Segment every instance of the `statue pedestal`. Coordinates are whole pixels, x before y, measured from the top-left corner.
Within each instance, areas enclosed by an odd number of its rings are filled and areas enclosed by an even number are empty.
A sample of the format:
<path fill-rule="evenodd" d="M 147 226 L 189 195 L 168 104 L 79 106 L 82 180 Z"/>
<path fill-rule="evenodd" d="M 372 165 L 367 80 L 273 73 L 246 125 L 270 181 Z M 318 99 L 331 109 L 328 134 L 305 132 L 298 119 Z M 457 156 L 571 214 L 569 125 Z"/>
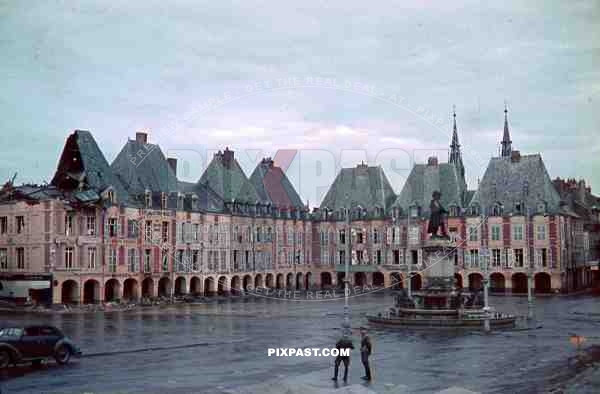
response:
<path fill-rule="evenodd" d="M 454 255 L 456 252 L 456 244 L 448 239 L 434 239 L 426 240 L 423 247 L 423 257 L 425 262 L 425 285 L 422 292 L 425 307 L 444 308 L 450 307 L 451 299 L 454 294 L 455 269 L 454 262 Z"/>

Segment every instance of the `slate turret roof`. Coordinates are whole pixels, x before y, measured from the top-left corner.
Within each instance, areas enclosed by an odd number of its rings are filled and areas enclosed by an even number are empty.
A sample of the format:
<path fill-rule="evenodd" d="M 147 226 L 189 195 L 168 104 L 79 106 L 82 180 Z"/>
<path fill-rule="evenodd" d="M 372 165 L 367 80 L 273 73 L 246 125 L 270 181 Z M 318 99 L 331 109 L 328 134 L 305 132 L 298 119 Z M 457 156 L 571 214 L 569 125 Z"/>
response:
<path fill-rule="evenodd" d="M 178 190 L 178 182 L 175 173 L 169 164 L 162 151 L 158 145 L 146 143 L 136 140 L 129 139 L 125 145 L 111 164 L 111 169 L 115 174 L 126 186 L 131 194 L 140 195 L 147 190 L 154 192 L 173 192 Z"/>
<path fill-rule="evenodd" d="M 250 178 L 250 183 L 256 191 L 260 199 L 268 202 L 272 205 L 278 208 L 286 208 L 305 209 L 304 205 L 300 197 L 292 184 L 284 172 L 280 167 L 275 165 L 274 161 L 270 158 L 265 158 L 257 165 Z"/>
<path fill-rule="evenodd" d="M 560 209 L 560 197 L 549 176 L 540 154 L 525 155 L 521 156 L 519 152 L 513 150 L 510 157 L 496 157 L 491 159 L 470 205 L 479 204 L 482 214 L 490 215 L 495 204 L 501 205 L 503 214 L 519 214 L 519 207 L 522 213 L 534 214 L 541 211 L 540 203 L 545 204 L 545 211 L 549 213 L 558 213 Z"/>
<path fill-rule="evenodd" d="M 393 207 L 399 207 L 406 212 L 412 206 L 416 205 L 420 207 L 422 215 L 428 214 L 433 191 L 441 191 L 441 203 L 447 210 L 450 206 L 454 205 L 460 208 L 464 208 L 466 204 L 467 188 L 465 180 L 463 176 L 462 166 L 457 163 L 438 163 L 437 158 L 429 158 L 428 164 L 415 164 L 396 201 Z"/>
<path fill-rule="evenodd" d="M 240 202 L 254 203 L 262 201 L 237 161 L 234 156 L 234 151 L 228 149 L 215 153 L 213 159 L 204 172 L 198 183 L 207 186 L 211 189 L 221 198 L 227 203 L 235 201 Z"/>
<path fill-rule="evenodd" d="M 111 187 L 115 191 L 117 203 L 127 203 L 129 200 L 129 196 L 125 187 L 118 177 L 114 175 L 107 161 L 92 135 L 89 131 L 79 130 L 75 130 L 67 139 L 56 171 L 51 183 L 53 185 L 64 191 L 84 192 L 90 189 L 99 195 Z"/>
<path fill-rule="evenodd" d="M 337 176 L 320 205 L 320 209 L 327 209 L 331 211 L 338 211 L 344 208 L 352 209 L 360 207 L 369 211 L 373 211 L 377 208 L 384 209 L 386 213 L 396 198 L 396 196 L 383 170 L 380 166 L 369 166 L 363 163 L 354 168 L 343 168 Z"/>

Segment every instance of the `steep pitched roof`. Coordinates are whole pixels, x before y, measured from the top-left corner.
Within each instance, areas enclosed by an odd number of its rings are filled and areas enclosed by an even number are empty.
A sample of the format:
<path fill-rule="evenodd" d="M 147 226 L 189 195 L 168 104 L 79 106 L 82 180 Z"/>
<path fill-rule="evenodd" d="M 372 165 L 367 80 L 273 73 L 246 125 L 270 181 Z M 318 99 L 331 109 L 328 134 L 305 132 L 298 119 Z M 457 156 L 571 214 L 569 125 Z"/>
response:
<path fill-rule="evenodd" d="M 261 200 L 256 191 L 249 181 L 236 159 L 233 151 L 227 149 L 223 152 L 220 151 L 214 155 L 213 159 L 204 172 L 198 183 L 207 186 L 226 202 L 236 201 L 241 202 L 255 203 Z"/>
<path fill-rule="evenodd" d="M 116 191 L 116 200 L 121 203 L 126 203 L 129 199 L 126 189 L 118 177 L 114 175 L 107 161 L 92 135 L 89 131 L 79 130 L 75 130 L 67 139 L 55 174 L 51 183 L 61 189 L 71 191 L 92 189 L 97 192 L 100 193 L 111 187 Z"/>
<path fill-rule="evenodd" d="M 337 211 L 342 208 L 355 208 L 359 206 L 370 211 L 377 207 L 382 208 L 387 212 L 391 205 L 395 201 L 396 196 L 383 170 L 380 166 L 374 166 L 370 167 L 365 164 L 360 164 L 354 168 L 343 168 L 337 176 L 320 205 L 321 210 L 325 208 L 333 211 Z"/>
<path fill-rule="evenodd" d="M 257 165 L 250 178 L 250 183 L 254 188 L 262 201 L 266 201 L 278 208 L 290 208 L 303 209 L 304 205 L 300 197 L 286 175 L 280 167 L 276 166 L 271 158 L 265 158 Z"/>
<path fill-rule="evenodd" d="M 429 212 L 429 207 L 433 191 L 441 191 L 441 203 L 446 209 L 451 205 L 455 205 L 462 208 L 466 205 L 465 200 L 467 193 L 467 187 L 463 176 L 461 168 L 453 163 L 439 163 L 431 158 L 428 164 L 416 164 L 413 168 L 398 197 L 394 205 L 406 210 L 415 203 L 419 205 L 422 209 L 422 214 Z"/>
<path fill-rule="evenodd" d="M 156 192 L 172 192 L 178 190 L 178 183 L 176 175 L 166 159 L 159 146 L 154 144 L 143 143 L 136 140 L 128 140 L 112 163 L 111 167 L 113 171 L 126 186 L 131 194 L 141 194 L 148 190 Z"/>
<path fill-rule="evenodd" d="M 560 212 L 560 197 L 551 180 L 544 165 L 541 155 L 537 154 L 519 156 L 519 152 L 513 150 L 512 157 L 496 157 L 491 159 L 470 205 L 479 204 L 483 213 L 488 215 L 494 204 L 498 203 L 502 205 L 504 214 L 516 213 L 516 203 L 524 204 L 521 212 L 538 213 L 540 202 L 545 202 L 547 212 L 552 213 Z"/>

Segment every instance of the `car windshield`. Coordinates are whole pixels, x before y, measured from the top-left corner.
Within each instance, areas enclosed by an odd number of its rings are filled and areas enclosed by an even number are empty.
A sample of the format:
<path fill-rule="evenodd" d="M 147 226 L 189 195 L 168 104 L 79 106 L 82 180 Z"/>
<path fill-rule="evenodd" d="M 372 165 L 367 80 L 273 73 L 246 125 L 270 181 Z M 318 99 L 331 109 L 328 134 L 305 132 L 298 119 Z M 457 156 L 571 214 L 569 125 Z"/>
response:
<path fill-rule="evenodd" d="M 23 332 L 23 329 L 19 328 L 4 328 L 0 329 L 0 337 L 18 337 L 22 336 Z"/>

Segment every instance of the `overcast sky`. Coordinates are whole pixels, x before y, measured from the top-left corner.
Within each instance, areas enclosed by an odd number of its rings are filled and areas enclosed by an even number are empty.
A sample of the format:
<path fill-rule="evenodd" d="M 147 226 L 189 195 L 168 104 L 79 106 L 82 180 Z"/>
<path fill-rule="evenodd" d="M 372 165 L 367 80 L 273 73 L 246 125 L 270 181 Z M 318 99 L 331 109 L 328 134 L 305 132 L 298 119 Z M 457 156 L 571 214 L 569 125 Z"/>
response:
<path fill-rule="evenodd" d="M 196 181 L 214 150 L 232 147 L 248 175 L 261 156 L 275 155 L 278 149 L 299 149 L 288 172 L 303 198 L 318 203 L 341 166 L 351 166 L 362 160 L 383 166 L 396 191 L 400 190 L 414 160 L 421 162 L 433 154 L 446 161 L 452 105 L 456 105 L 458 128 L 470 186 L 474 188 L 490 157 L 497 154 L 503 126 L 505 100 L 508 104 L 513 147 L 526 153 L 541 153 L 551 176 L 584 178 L 600 193 L 600 4 L 596 1 L 354 1 L 253 2 L 199 1 L 80 2 L 66 1 L 22 2 L 0 0 L 0 176 L 3 181 L 18 171 L 17 183 L 50 181 L 66 137 L 73 129 L 91 129 L 108 160 L 112 161 L 128 137 L 143 129 L 150 129 L 150 142 L 159 142 L 164 151 L 180 159 L 179 173 L 184 180 Z M 225 103 L 188 120 L 190 113 L 212 98 L 215 102 L 229 97 Z M 321 83 L 340 86 L 316 86 L 318 77 Z"/>

